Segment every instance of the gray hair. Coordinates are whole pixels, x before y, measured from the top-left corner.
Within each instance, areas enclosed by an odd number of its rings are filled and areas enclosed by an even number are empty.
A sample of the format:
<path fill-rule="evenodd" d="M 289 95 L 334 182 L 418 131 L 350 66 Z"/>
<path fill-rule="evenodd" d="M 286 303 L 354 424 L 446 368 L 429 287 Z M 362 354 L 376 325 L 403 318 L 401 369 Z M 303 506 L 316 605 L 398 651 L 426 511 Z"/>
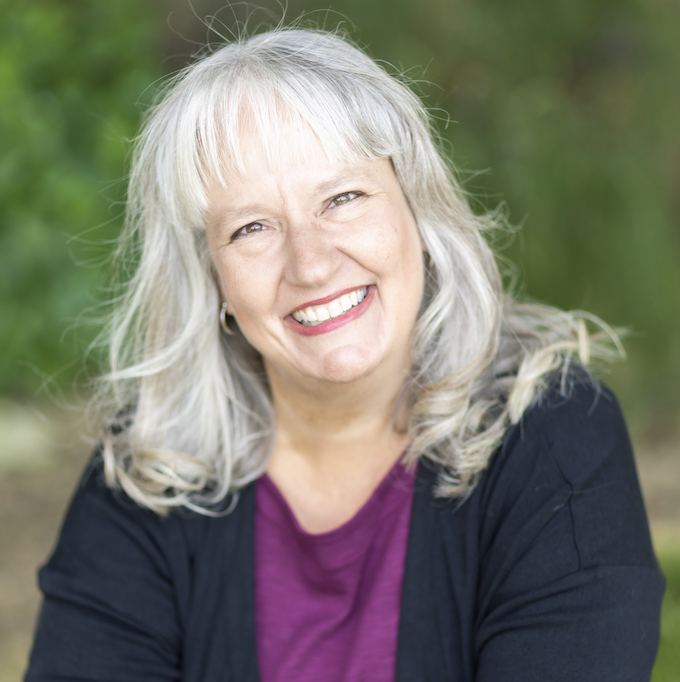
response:
<path fill-rule="evenodd" d="M 138 503 L 162 514 L 179 505 L 210 514 L 209 508 L 262 475 L 270 453 L 274 424 L 272 405 L 261 358 L 237 330 L 234 337 L 222 334 L 218 321 L 220 295 L 204 229 L 208 178 L 224 178 L 224 162 L 242 170 L 241 132 L 245 107 L 252 116 L 267 156 L 276 158 L 281 114 L 301 121 L 314 133 L 331 158 L 389 158 L 414 215 L 426 250 L 425 295 L 415 332 L 414 367 L 405 387 L 411 444 L 405 460 L 412 465 L 422 456 L 440 465 L 438 495 L 463 496 L 471 490 L 507 431 L 538 398 L 551 377 L 562 368 L 563 378 L 574 353 L 585 366 L 591 356 L 609 353 L 604 337 L 618 343 L 610 329 L 591 336 L 586 329 L 587 314 L 562 312 L 546 306 L 518 302 L 503 292 L 498 267 L 484 234 L 502 225 L 498 214 L 475 215 L 447 162 L 439 152 L 426 109 L 408 87 L 342 37 L 315 30 L 281 29 L 223 46 L 175 76 L 149 114 L 137 141 L 131 171 L 127 220 L 118 260 L 128 277 L 105 335 L 111 364 L 96 401 L 107 419 L 102 442 L 107 483 L 120 486 Z"/>

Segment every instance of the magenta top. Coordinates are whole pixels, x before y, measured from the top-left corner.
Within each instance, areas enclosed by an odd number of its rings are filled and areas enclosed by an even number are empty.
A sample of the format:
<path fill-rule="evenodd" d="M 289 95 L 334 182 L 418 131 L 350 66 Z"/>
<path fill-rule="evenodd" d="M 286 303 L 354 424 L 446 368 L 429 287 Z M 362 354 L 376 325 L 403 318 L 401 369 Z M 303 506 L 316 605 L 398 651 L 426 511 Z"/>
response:
<path fill-rule="evenodd" d="M 262 682 L 395 682 L 397 637 L 407 540 L 415 477 L 397 463 L 355 516 L 343 525 L 329 532 L 312 534 L 302 529 L 282 495 L 268 476 L 263 476 L 256 485 L 255 538 L 255 590 L 258 663 Z"/>

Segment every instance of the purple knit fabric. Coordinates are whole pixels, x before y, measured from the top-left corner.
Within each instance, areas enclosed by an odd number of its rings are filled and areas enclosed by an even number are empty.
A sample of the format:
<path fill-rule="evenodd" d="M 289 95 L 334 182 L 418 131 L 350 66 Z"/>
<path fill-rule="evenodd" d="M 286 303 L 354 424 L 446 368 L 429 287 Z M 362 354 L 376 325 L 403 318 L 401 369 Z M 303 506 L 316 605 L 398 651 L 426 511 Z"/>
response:
<path fill-rule="evenodd" d="M 397 636 L 408 531 L 415 477 L 397 464 L 353 518 L 338 528 L 321 534 L 311 534 L 302 529 L 275 484 L 265 475 L 256 484 L 255 540 L 255 583 L 258 662 L 262 682 L 395 682 Z"/>

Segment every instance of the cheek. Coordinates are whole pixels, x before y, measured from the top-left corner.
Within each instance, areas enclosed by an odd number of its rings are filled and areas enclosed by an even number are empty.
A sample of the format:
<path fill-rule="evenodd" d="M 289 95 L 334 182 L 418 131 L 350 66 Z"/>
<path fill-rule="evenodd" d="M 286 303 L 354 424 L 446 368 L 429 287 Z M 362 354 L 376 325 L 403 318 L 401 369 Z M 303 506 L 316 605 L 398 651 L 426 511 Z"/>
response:
<path fill-rule="evenodd" d="M 404 310 L 408 309 L 409 316 L 416 315 L 421 303 L 424 289 L 424 279 L 425 273 L 422 248 L 416 226 L 407 225 L 399 243 L 398 253 L 394 257 L 396 281 L 400 294 L 400 298 Z"/>
<path fill-rule="evenodd" d="M 422 288 L 422 280 L 424 275 L 422 249 L 419 233 L 414 223 L 401 221 L 393 228 L 388 240 L 386 239 L 385 257 L 390 259 L 391 265 L 398 276 L 403 279 L 403 284 L 412 287 L 419 282 L 418 288 Z"/>
<path fill-rule="evenodd" d="M 405 252 L 405 239 L 403 231 L 407 228 L 400 221 L 398 217 L 389 215 L 378 217 L 372 220 L 360 223 L 355 229 L 346 230 L 342 236 L 342 245 L 338 244 L 340 249 L 357 261 L 380 276 L 388 275 L 391 269 L 398 268 Z"/>
<path fill-rule="evenodd" d="M 221 259 L 218 265 L 222 293 L 228 302 L 228 311 L 230 315 L 236 316 L 240 323 L 245 322 L 248 317 L 257 314 L 258 309 L 266 302 L 266 294 L 267 288 L 266 273 L 259 270 L 256 259 L 247 259 L 230 257 Z"/>

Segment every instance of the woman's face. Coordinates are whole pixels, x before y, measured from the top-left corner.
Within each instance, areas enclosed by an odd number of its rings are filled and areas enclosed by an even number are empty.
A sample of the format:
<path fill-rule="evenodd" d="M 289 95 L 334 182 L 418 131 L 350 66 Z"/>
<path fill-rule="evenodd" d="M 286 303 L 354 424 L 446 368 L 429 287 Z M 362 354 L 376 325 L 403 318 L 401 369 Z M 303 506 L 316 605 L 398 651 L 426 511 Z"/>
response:
<path fill-rule="evenodd" d="M 276 371 L 286 381 L 314 380 L 338 383 L 354 382 L 379 370 L 382 377 L 394 372 L 404 373 L 410 366 L 412 334 L 423 291 L 422 247 L 415 221 L 389 161 L 358 159 L 340 163 L 330 160 L 312 133 L 296 133 L 304 138 L 304 155 L 296 144 L 283 151 L 272 168 L 254 135 L 244 141 L 246 175 L 233 175 L 226 189 L 217 183 L 210 187 L 206 227 L 210 248 L 230 314 L 235 317 L 244 336 L 263 356 L 268 372 Z"/>

